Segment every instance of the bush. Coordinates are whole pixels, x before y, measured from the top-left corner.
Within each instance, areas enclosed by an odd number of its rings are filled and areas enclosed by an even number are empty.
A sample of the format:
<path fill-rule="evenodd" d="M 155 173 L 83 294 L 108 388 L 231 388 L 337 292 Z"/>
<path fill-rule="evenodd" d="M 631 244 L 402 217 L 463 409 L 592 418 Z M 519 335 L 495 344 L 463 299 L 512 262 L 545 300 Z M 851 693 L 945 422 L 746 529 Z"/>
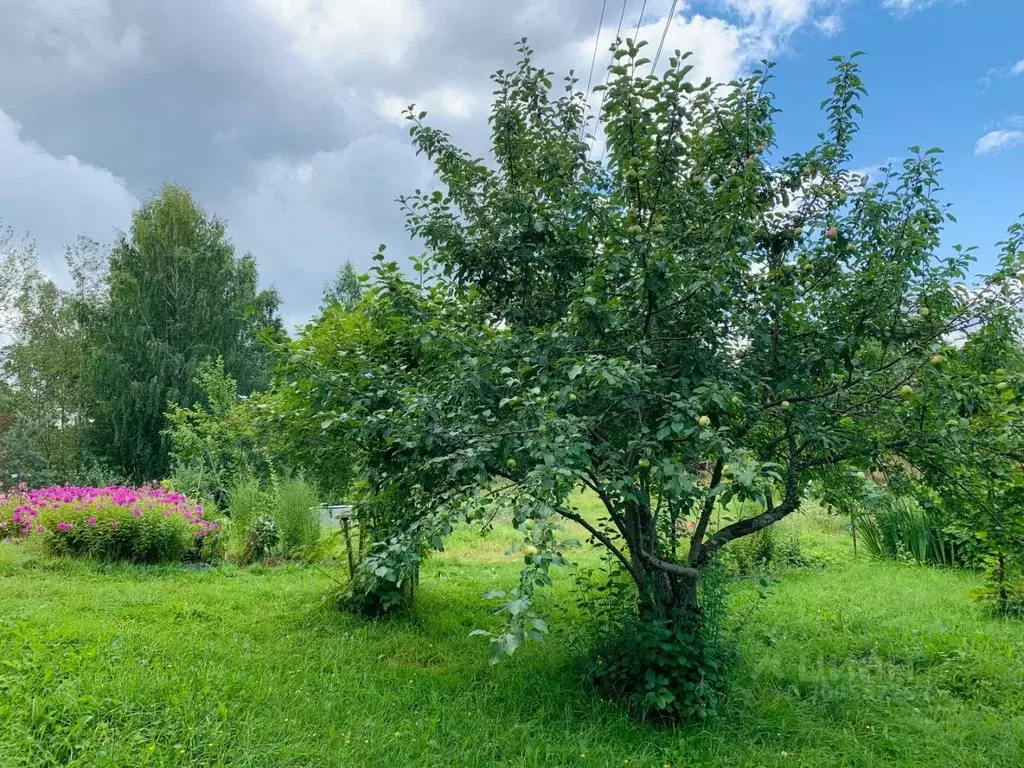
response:
<path fill-rule="evenodd" d="M 228 495 L 228 511 L 231 521 L 231 538 L 232 547 L 242 562 L 253 562 L 270 554 L 280 546 L 287 554 L 314 546 L 320 537 L 320 515 L 316 489 L 299 477 L 276 482 L 269 488 L 256 479 L 243 480 L 234 485 Z M 272 545 L 267 534 L 272 527 L 274 534 Z"/>
<path fill-rule="evenodd" d="M 591 678 L 595 685 L 617 699 L 625 701 L 631 710 L 644 718 L 662 720 L 703 720 L 714 715 L 723 699 L 730 665 L 737 659 L 737 652 L 724 630 L 725 608 L 725 579 L 722 564 L 715 564 L 704 572 L 700 590 L 700 609 L 696 612 L 669 605 L 657 605 L 641 599 L 638 614 L 627 614 L 617 633 L 608 638 L 591 666 Z"/>
<path fill-rule="evenodd" d="M 274 518 L 280 533 L 281 546 L 288 553 L 314 546 L 320 537 L 320 512 L 318 507 L 319 499 L 316 489 L 300 477 L 283 481 L 278 485 L 275 496 Z"/>
<path fill-rule="evenodd" d="M 803 553 L 799 537 L 796 533 L 782 531 L 776 526 L 769 526 L 755 534 L 733 541 L 723 550 L 722 559 L 727 569 L 739 575 L 744 575 L 755 572 L 773 570 L 783 567 L 801 567 L 807 565 L 809 560 Z"/>
<path fill-rule="evenodd" d="M 244 543 L 246 533 L 252 524 L 261 518 L 268 517 L 273 518 L 274 499 L 272 494 L 264 490 L 260 482 L 255 479 L 246 479 L 236 483 L 229 491 L 227 511 L 231 521 L 232 543 L 236 549 L 240 549 Z"/>
<path fill-rule="evenodd" d="M 105 488 L 55 486 L 49 488 L 17 493 L 0 501 L 0 518 L 9 519 L 9 525 L 20 526 L 20 535 L 39 541 L 45 552 L 56 556 L 95 557 L 103 560 L 139 563 L 160 563 L 181 561 L 189 556 L 198 556 L 204 539 L 220 525 L 205 519 L 203 506 L 191 504 L 183 495 L 160 488 L 132 488 L 113 486 Z"/>

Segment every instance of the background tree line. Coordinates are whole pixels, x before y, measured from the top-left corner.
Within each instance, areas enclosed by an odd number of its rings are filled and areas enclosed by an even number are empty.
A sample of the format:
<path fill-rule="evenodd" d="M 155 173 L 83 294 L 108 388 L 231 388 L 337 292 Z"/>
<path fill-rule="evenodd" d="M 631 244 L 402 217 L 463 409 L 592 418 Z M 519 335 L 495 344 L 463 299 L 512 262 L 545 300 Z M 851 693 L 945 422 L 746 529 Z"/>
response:
<path fill-rule="evenodd" d="M 221 220 L 207 213 L 181 187 L 167 186 L 134 213 L 129 231 L 120 234 L 110 249 L 82 238 L 65 253 L 73 286 L 64 289 L 40 268 L 31 240 L 18 240 L 8 228 L 0 238 L 0 332 L 0 484 L 99 483 L 118 478 L 137 483 L 165 478 L 169 471 L 170 442 L 165 415 L 172 406 L 193 407 L 203 396 L 196 376 L 204 364 L 219 358 L 243 395 L 268 386 L 273 366 L 271 348 L 260 339 L 283 338 L 277 292 L 259 288 L 256 262 L 250 254 L 237 255 Z"/>

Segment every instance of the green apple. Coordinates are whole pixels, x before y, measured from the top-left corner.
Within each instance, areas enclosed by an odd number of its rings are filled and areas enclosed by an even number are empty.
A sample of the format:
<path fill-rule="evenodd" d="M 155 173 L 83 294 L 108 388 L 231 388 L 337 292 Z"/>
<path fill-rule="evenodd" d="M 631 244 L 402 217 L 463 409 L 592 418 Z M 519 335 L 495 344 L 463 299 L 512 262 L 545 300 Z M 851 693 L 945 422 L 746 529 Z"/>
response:
<path fill-rule="evenodd" d="M 913 394 L 913 388 L 909 385 L 902 385 L 900 392 L 905 396 L 909 396 Z"/>
<path fill-rule="evenodd" d="M 537 547 L 531 544 L 524 547 L 522 551 L 525 557 L 532 557 L 537 555 L 538 551 Z"/>
<path fill-rule="evenodd" d="M 651 466 L 649 460 L 645 458 L 641 458 L 638 462 L 638 466 L 642 469 L 647 469 Z"/>
<path fill-rule="evenodd" d="M 512 458 L 509 458 L 506 462 L 506 464 L 507 468 L 512 469 L 516 468 L 517 464 L 516 460 Z"/>
<path fill-rule="evenodd" d="M 711 421 L 710 417 L 706 415 L 703 415 L 698 418 L 698 424 L 702 427 L 706 427 L 710 425 Z"/>

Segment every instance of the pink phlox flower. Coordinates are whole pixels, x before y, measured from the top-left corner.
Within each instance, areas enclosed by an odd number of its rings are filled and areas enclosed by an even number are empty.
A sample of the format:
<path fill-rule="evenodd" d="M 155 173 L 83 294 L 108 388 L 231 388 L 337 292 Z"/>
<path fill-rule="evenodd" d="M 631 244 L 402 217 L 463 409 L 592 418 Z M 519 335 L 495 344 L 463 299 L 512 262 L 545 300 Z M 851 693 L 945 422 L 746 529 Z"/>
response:
<path fill-rule="evenodd" d="M 56 526 L 58 531 L 69 531 L 73 529 L 73 525 L 69 523 L 65 522 L 58 522 Z"/>
<path fill-rule="evenodd" d="M 97 520 L 95 516 L 90 516 L 87 521 L 88 525 L 90 526 L 94 526 L 97 524 Z"/>

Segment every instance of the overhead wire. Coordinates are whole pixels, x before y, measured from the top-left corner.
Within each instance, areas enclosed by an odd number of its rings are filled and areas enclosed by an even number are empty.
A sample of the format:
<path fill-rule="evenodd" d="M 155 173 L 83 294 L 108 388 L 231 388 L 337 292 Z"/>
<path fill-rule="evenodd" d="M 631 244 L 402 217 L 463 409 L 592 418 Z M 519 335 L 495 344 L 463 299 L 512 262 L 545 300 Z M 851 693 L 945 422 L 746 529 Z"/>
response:
<path fill-rule="evenodd" d="M 655 73 L 657 65 L 661 55 L 665 41 L 673 19 L 675 15 L 675 11 L 679 0 L 673 0 L 669 13 L 666 20 L 659 45 L 650 70 L 652 74 Z"/>
<path fill-rule="evenodd" d="M 673 0 L 666 22 L 659 45 L 657 53 L 651 67 L 651 73 L 654 72 L 659 58 L 679 0 Z M 634 41 L 635 43 L 643 22 L 643 18 L 646 8 L 647 0 L 643 0 L 637 22 L 634 34 Z M 607 143 L 605 143 L 600 157 L 598 163 L 602 164 L 607 150 Z M 601 107 L 603 107 L 604 96 L 606 92 L 602 93 Z M 610 81 L 610 71 L 608 78 Z"/>
<path fill-rule="evenodd" d="M 634 34 L 634 42 L 638 36 L 639 32 L 642 25 L 643 16 L 646 8 L 647 0 L 643 0 L 637 22 L 636 28 Z"/>
<path fill-rule="evenodd" d="M 591 89 L 597 54 L 599 46 L 601 31 L 603 27 L 603 21 L 606 9 L 607 0 L 602 0 L 602 3 L 597 32 L 595 37 L 595 41 L 587 84 L 584 96 L 585 100 L 583 119 L 581 122 L 580 136 L 581 143 L 585 132 L 586 120 L 589 109 L 588 103 Z"/>
<path fill-rule="evenodd" d="M 617 42 L 620 36 L 625 13 L 628 4 L 628 0 L 623 0 L 620 16 L 614 37 L 613 39 Z M 607 91 L 603 90 L 601 94 L 600 100 L 595 113 L 599 125 L 601 117 L 601 112 Z M 609 68 L 604 85 L 606 89 L 610 81 L 611 73 Z M 646 0 L 644 0 L 644 5 L 646 5 Z M 642 15 L 643 9 L 640 10 Z M 610 55 L 614 56 L 614 52 Z"/>

